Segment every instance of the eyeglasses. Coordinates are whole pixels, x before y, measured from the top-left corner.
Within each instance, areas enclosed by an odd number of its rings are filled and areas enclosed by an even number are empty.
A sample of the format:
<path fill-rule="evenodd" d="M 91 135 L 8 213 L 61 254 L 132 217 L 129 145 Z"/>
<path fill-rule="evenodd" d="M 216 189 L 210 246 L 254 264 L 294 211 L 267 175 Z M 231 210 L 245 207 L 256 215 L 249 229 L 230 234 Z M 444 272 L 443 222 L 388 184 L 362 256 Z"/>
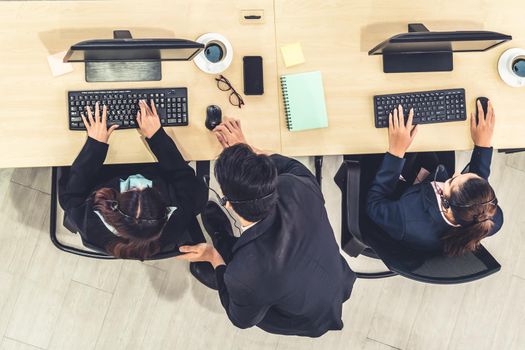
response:
<path fill-rule="evenodd" d="M 229 100 L 231 104 L 240 108 L 245 104 L 241 96 L 233 87 L 227 78 L 220 74 L 219 78 L 215 78 L 215 79 L 217 83 L 217 87 L 222 91 L 231 91 L 229 98 Z"/>

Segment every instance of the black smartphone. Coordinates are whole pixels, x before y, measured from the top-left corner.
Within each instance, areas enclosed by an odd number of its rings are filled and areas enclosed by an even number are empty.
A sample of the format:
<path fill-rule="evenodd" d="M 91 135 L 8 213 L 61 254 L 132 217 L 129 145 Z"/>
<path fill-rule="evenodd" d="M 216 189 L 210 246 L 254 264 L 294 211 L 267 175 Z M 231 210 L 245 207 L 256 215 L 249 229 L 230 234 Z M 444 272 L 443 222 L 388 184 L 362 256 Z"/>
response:
<path fill-rule="evenodd" d="M 264 92 L 263 75 L 262 56 L 244 56 L 243 60 L 244 92 L 245 95 L 262 95 Z"/>

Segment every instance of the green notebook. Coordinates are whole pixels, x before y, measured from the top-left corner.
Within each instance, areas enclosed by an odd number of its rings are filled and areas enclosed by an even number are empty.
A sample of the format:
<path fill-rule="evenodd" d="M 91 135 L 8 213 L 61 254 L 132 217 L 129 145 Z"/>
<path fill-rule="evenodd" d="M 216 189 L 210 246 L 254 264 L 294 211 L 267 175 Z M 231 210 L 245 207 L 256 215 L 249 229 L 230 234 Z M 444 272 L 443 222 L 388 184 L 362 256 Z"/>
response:
<path fill-rule="evenodd" d="M 291 131 L 296 131 L 320 128 L 324 128 L 328 126 L 328 120 L 326 110 L 324 92 L 321 74 L 319 71 L 304 73 L 280 76 L 284 103 L 284 107 L 288 129 Z"/>

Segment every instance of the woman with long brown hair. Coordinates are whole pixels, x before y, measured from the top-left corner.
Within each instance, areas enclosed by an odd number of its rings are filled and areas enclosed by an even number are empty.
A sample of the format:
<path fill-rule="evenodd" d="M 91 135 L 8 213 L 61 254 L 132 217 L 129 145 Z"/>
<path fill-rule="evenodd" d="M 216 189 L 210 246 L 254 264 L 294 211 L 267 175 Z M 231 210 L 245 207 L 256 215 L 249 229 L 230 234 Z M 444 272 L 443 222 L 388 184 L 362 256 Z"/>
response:
<path fill-rule="evenodd" d="M 416 134 L 419 126 L 412 126 L 413 110 L 409 112 L 406 124 L 401 106 L 389 115 L 389 150 L 385 155 L 368 191 L 367 202 L 367 213 L 372 222 L 389 236 L 416 250 L 440 252 L 450 256 L 458 256 L 476 250 L 483 238 L 493 235 L 500 229 L 503 223 L 503 213 L 499 207 L 496 195 L 488 180 L 492 154 L 491 142 L 495 123 L 494 108 L 489 100 L 486 113 L 478 100 L 478 115 L 471 114 L 470 119 L 471 136 L 475 145 L 468 169 L 461 174 L 450 176 L 454 171 L 454 152 L 405 154 Z"/>
<path fill-rule="evenodd" d="M 207 201 L 207 188 L 205 183 L 197 178 L 193 170 L 184 159 L 174 143 L 161 126 L 154 102 L 149 105 L 142 99 L 139 103 L 140 108 L 136 120 L 140 131 L 159 163 L 112 165 L 103 165 L 109 147 L 108 139 L 117 126 L 107 127 L 107 107 L 103 106 L 101 111 L 97 102 L 94 112 L 87 106 L 87 116 L 81 115 L 88 134 L 86 143 L 69 170 L 61 178 L 59 184 L 59 201 L 68 218 L 76 227 L 82 238 L 84 245 L 93 249 L 106 252 L 118 258 L 144 260 L 164 251 L 172 251 L 182 245 L 206 242 L 196 222 L 196 217 L 204 207 Z"/>

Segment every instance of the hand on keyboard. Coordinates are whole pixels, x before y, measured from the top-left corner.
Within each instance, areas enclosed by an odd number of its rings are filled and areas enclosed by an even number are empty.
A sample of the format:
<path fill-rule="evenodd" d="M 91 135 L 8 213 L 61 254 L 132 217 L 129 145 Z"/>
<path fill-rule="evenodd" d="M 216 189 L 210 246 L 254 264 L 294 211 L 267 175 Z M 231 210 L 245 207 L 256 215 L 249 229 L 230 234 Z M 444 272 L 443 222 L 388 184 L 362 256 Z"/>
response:
<path fill-rule="evenodd" d="M 407 122 L 405 122 L 403 107 L 400 105 L 394 109 L 394 113 L 389 113 L 389 125 L 388 129 L 389 141 L 389 148 L 388 152 L 396 157 L 403 158 L 407 150 L 416 136 L 418 128 L 418 125 L 413 126 L 414 110 L 410 109 Z"/>
<path fill-rule="evenodd" d="M 422 92 L 416 92 L 374 96 L 374 114 L 375 126 L 378 128 L 388 127 L 388 114 L 395 109 L 398 105 L 402 105 L 405 110 L 414 109 L 414 124 L 426 124 L 467 120 L 466 119 L 465 90 L 458 87 L 458 89 L 437 90 Z"/>
<path fill-rule="evenodd" d="M 85 127 L 80 116 L 81 112 L 85 111 L 87 106 L 90 106 L 93 111 L 96 102 L 108 106 L 107 117 L 107 125 L 119 125 L 119 130 L 139 127 L 136 121 L 137 114 L 140 109 L 139 100 L 154 101 L 157 113 L 160 118 L 160 122 L 162 126 L 170 127 L 175 126 L 186 126 L 189 124 L 187 88 L 156 88 L 154 89 L 100 90 L 82 91 L 68 91 L 68 121 L 70 130 L 85 130 Z"/>
<path fill-rule="evenodd" d="M 161 124 L 160 119 L 157 112 L 155 104 L 153 100 L 151 100 L 151 107 L 147 104 L 146 100 L 140 100 L 139 103 L 140 111 L 138 111 L 136 119 L 140 129 L 140 133 L 146 138 L 150 138 L 161 128 Z"/>
<path fill-rule="evenodd" d="M 81 117 L 85 126 L 86 126 L 88 136 L 100 142 L 107 143 L 111 134 L 119 125 L 112 125 L 108 130 L 107 125 L 107 106 L 103 105 L 102 115 L 100 115 L 100 107 L 98 101 L 95 105 L 95 110 L 94 116 L 90 107 L 91 106 L 86 106 L 87 114 L 87 119 L 84 113 L 81 113 Z"/>

